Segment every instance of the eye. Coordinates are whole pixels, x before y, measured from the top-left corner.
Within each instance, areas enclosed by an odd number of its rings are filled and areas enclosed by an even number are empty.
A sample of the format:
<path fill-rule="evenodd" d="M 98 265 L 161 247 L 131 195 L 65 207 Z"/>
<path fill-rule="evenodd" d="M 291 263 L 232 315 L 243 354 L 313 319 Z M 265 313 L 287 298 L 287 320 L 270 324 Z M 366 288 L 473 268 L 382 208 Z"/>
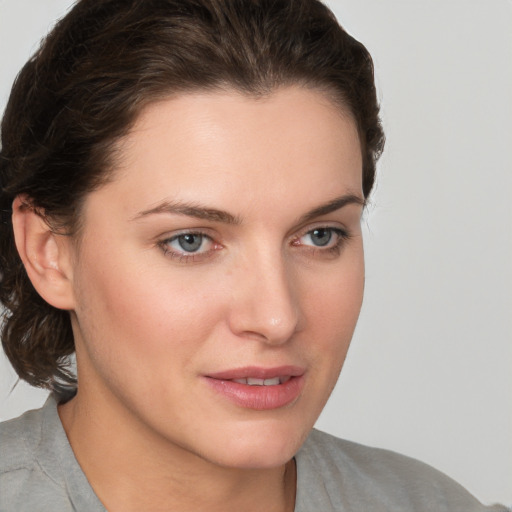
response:
<path fill-rule="evenodd" d="M 199 251 L 203 245 L 206 238 L 204 235 L 195 233 L 186 233 L 172 238 L 169 244 L 174 248 L 186 252 L 191 253 L 195 253 Z"/>
<path fill-rule="evenodd" d="M 347 233 L 341 229 L 328 227 L 319 227 L 309 231 L 303 235 L 297 240 L 299 245 L 311 246 L 317 248 L 329 249 L 339 247 L 342 241 L 348 237 Z"/>
<path fill-rule="evenodd" d="M 311 243 L 307 243 L 307 245 L 314 245 L 318 247 L 324 247 L 328 245 L 333 238 L 333 230 L 328 228 L 319 228 L 313 230 L 309 232 L 302 238 L 306 241 Z"/>
<path fill-rule="evenodd" d="M 166 255 L 180 260 L 180 262 L 197 261 L 202 258 L 208 257 L 214 251 L 221 247 L 214 242 L 210 236 L 200 232 L 182 232 L 159 242 L 160 246 Z"/>

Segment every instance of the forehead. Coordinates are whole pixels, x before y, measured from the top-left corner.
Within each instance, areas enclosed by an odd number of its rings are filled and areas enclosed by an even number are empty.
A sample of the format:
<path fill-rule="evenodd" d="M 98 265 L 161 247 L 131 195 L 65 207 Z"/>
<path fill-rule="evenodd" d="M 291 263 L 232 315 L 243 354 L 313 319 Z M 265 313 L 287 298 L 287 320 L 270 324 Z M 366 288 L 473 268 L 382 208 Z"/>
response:
<path fill-rule="evenodd" d="M 352 117 L 347 114 L 325 94 L 318 91 L 297 87 L 281 88 L 266 97 L 256 98 L 232 91 L 214 92 L 197 92 L 179 95 L 150 105 L 141 114 L 128 135 L 122 139 L 117 152 L 119 157 L 114 178 L 107 187 L 117 187 L 118 197 L 131 204 L 146 208 L 163 199 L 195 202 L 201 194 L 201 199 L 224 207 L 236 198 L 244 197 L 246 206 L 258 206 L 258 197 L 282 206 L 294 195 L 302 197 L 310 196 L 312 201 L 323 202 L 326 196 L 346 193 L 361 194 L 362 159 L 357 129 Z"/>

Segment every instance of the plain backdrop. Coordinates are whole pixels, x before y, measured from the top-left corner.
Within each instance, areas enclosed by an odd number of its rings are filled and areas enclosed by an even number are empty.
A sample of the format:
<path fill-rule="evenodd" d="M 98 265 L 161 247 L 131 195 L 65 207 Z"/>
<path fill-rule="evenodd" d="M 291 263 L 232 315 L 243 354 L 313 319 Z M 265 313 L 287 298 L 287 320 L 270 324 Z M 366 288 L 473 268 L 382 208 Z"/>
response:
<path fill-rule="evenodd" d="M 387 144 L 380 166 L 376 190 L 363 220 L 367 263 L 366 295 L 360 320 L 339 384 L 316 426 L 338 436 L 401 452 L 425 461 L 455 478 L 484 502 L 512 503 L 512 1 L 506 0 L 333 0 L 329 2 L 344 27 L 367 46 L 374 58 Z M 72 3 L 68 0 L 0 0 L 0 109 L 4 107 L 14 76 L 52 24 Z M 19 383 L 11 393 L 17 378 L 0 353 L 0 421 L 42 404 L 47 394 Z"/>

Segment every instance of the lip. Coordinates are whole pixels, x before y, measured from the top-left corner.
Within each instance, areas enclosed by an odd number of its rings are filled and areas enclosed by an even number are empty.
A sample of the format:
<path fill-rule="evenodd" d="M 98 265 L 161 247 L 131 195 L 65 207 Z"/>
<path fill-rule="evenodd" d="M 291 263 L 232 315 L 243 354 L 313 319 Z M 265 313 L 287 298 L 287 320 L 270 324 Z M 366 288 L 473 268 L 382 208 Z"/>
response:
<path fill-rule="evenodd" d="M 291 365 L 285 365 L 283 366 L 268 368 L 250 366 L 222 371 L 206 375 L 208 377 L 213 379 L 224 380 L 243 379 L 241 378 L 251 377 L 263 379 L 268 379 L 283 376 L 297 377 L 301 376 L 306 372 L 303 368 Z"/>
<path fill-rule="evenodd" d="M 257 410 L 269 410 L 282 408 L 292 404 L 299 398 L 304 384 L 304 368 L 289 365 L 271 368 L 253 367 L 245 367 L 218 372 L 203 376 L 206 382 L 215 392 L 241 408 Z M 249 377 L 261 379 L 270 379 L 283 376 L 290 377 L 287 381 L 277 385 L 251 385 L 234 382 L 233 379 L 241 379 Z"/>

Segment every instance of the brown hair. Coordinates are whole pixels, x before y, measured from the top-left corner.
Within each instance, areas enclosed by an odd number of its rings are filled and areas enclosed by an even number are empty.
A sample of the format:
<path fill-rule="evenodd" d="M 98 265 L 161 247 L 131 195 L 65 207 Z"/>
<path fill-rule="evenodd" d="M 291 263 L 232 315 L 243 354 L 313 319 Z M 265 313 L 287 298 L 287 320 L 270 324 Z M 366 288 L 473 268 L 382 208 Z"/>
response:
<path fill-rule="evenodd" d="M 329 9 L 317 0 L 81 0 L 55 27 L 17 77 L 2 122 L 2 146 L 0 156 L 0 209 L 4 217 L 0 225 L 0 300 L 5 308 L 2 336 L 4 350 L 19 376 L 31 384 L 56 390 L 76 385 L 76 379 L 66 364 L 74 349 L 69 313 L 50 306 L 36 292 L 29 280 L 16 250 L 10 216 L 12 201 L 17 195 L 26 194 L 32 206 L 54 227 L 64 229 L 70 234 L 76 232 L 81 203 L 86 194 L 108 180 L 114 145 L 131 127 L 144 106 L 172 94 L 198 89 L 234 88 L 250 95 L 264 95 L 281 85 L 296 84 L 323 90 L 354 117 L 358 128 L 363 158 L 363 193 L 368 196 L 374 183 L 375 165 L 384 144 L 375 89 L 372 60 L 365 47 L 342 29 Z"/>

